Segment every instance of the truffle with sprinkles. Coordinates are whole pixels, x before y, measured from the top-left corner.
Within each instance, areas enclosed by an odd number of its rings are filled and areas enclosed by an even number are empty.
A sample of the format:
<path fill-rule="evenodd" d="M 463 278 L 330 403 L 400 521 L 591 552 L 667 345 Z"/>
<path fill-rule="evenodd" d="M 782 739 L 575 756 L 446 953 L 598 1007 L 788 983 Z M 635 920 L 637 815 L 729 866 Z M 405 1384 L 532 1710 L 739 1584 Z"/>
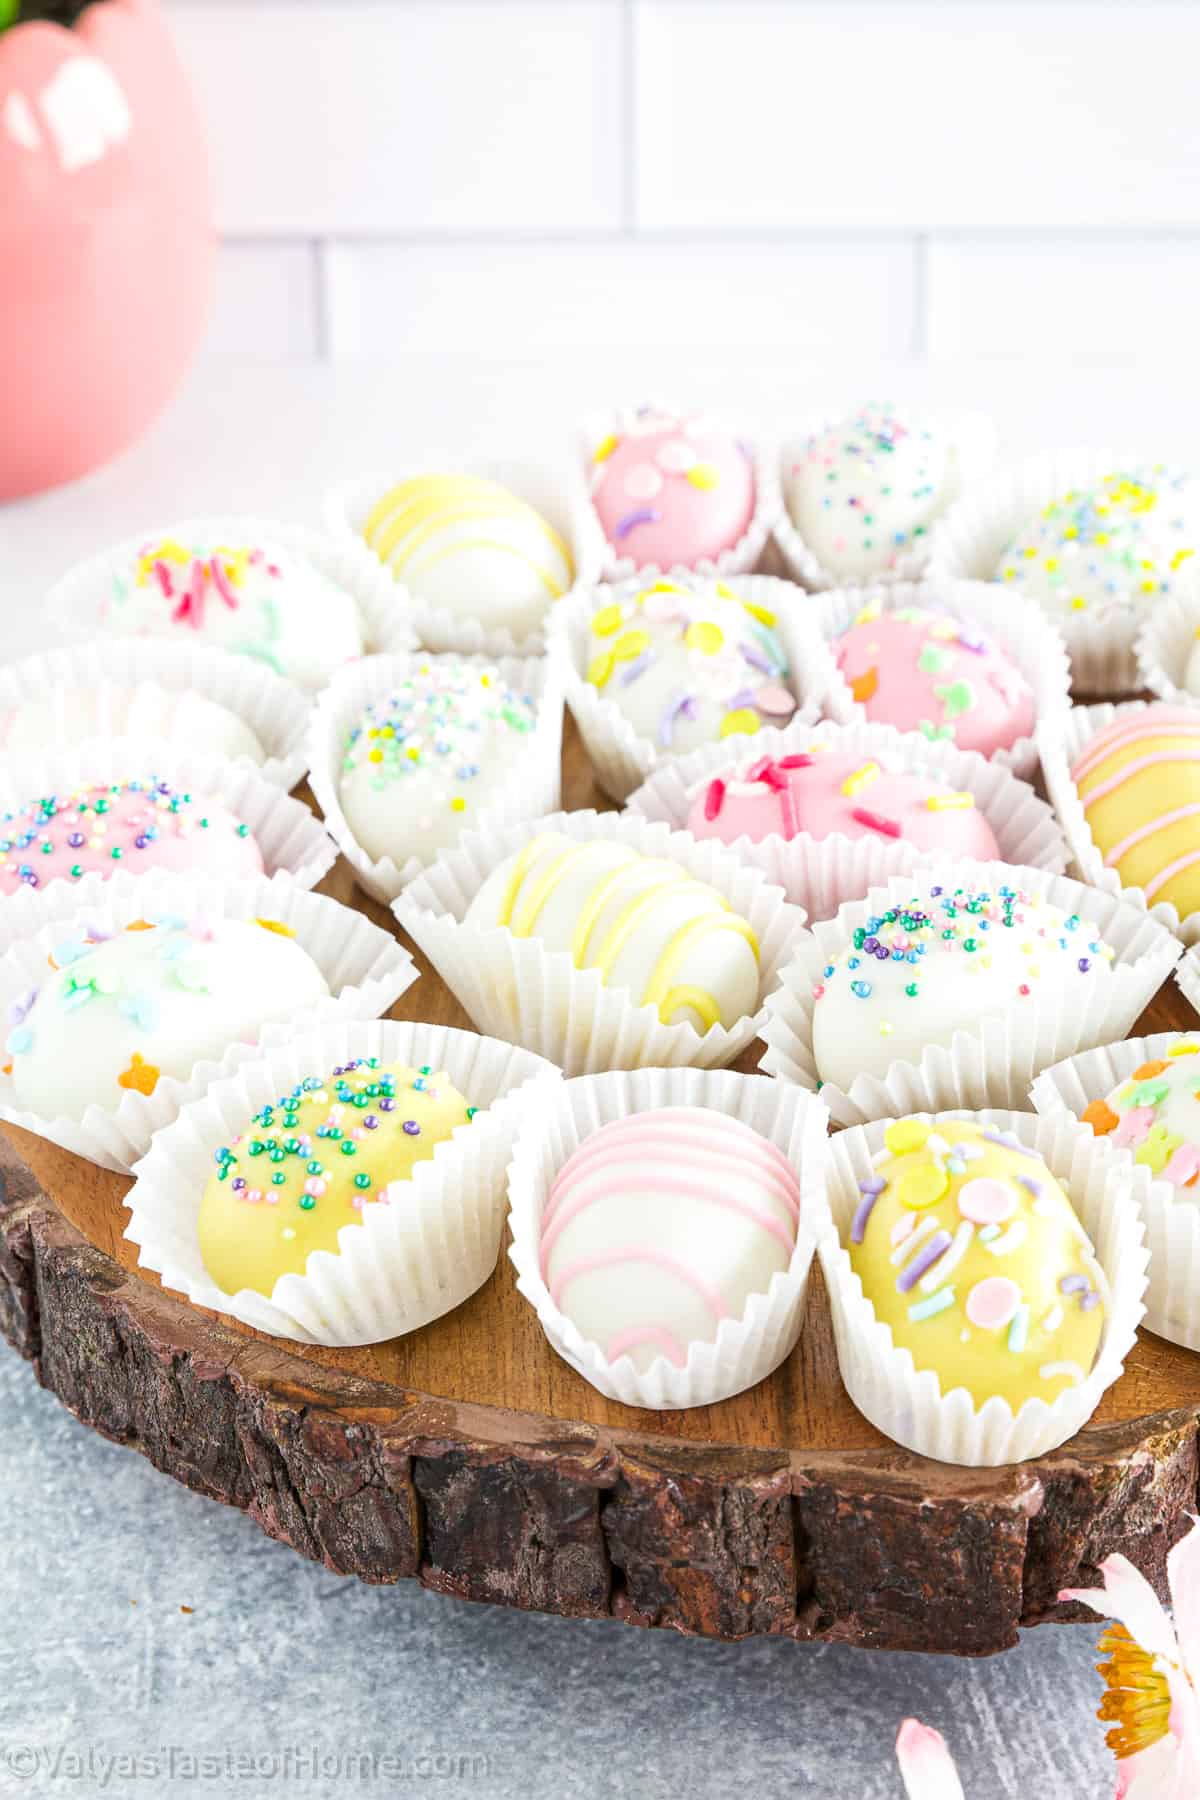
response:
<path fill-rule="evenodd" d="M 338 793 L 353 837 L 374 860 L 390 858 L 401 868 L 411 857 L 425 863 L 458 841 L 513 778 L 513 765 L 527 747 L 538 716 L 534 696 L 511 686 L 497 668 L 447 656 L 424 658 L 382 698 L 368 704 L 347 736 Z"/>
<path fill-rule="evenodd" d="M 860 1183 L 860 1197 L 847 1233 L 850 1261 L 878 1318 L 889 1327 L 895 1347 L 910 1351 L 916 1371 L 933 1370 L 943 1395 L 964 1387 L 978 1407 L 998 1395 L 1016 1411 L 1030 1398 L 1052 1401 L 1087 1380 L 1102 1344 L 1110 1284 L 1067 1194 L 1041 1157 L 1012 1133 L 969 1119 L 907 1117 L 889 1123 L 871 1175 Z"/>
<path fill-rule="evenodd" d="M 1200 543 L 1200 480 L 1188 473 L 1158 464 L 1109 473 L 1093 485 L 1067 490 L 1044 507 L 1007 546 L 994 577 L 1017 588 L 1059 618 L 1126 612 L 1135 618 L 1147 606 L 1180 590 L 1182 575 Z"/>
<path fill-rule="evenodd" d="M 744 599 L 725 582 L 661 580 L 642 591 L 606 602 L 593 614 L 587 680 L 618 707 L 639 734 L 661 752 L 678 754 L 725 737 L 754 732 L 767 724 L 785 725 L 796 710 L 796 699 L 787 684 L 789 670 L 774 611 Z"/>
<path fill-rule="evenodd" d="M 591 450 L 591 498 L 602 528 L 616 555 L 639 568 L 692 568 L 711 563 L 738 544 L 752 524 L 756 500 L 755 472 L 749 447 L 701 418 L 687 418 L 644 406 L 622 416 Z"/>
<path fill-rule="evenodd" d="M 1200 1203 L 1200 1037 L 1192 1033 L 1178 1036 L 1160 1056 L 1141 1064 L 1104 1099 L 1093 1100 L 1081 1115 L 1098 1136 L 1111 1136 L 1113 1143 L 1129 1152 L 1135 1161 L 1176 1187 L 1178 1199 L 1194 1204 Z"/>
<path fill-rule="evenodd" d="M 930 1045 L 949 1046 L 956 1032 L 972 1032 L 982 1020 L 1016 1017 L 1022 1007 L 1049 1006 L 1069 1014 L 1096 982 L 1109 982 L 1115 953 L 1086 918 L 1064 912 L 1039 894 L 1006 884 L 992 888 L 932 886 L 875 915 L 853 930 L 849 944 L 828 962 L 814 990 L 813 1049 L 819 1077 L 846 1090 L 860 1073 L 882 1078 L 894 1062 L 917 1062 Z"/>
<path fill-rule="evenodd" d="M 477 1114 L 445 1073 L 367 1058 L 351 1060 L 333 1069 L 325 1080 L 310 1077 L 254 1116 L 249 1128 L 215 1151 L 215 1167 L 202 1196 L 198 1224 L 200 1251 L 209 1276 L 228 1294 L 248 1289 L 270 1296 L 281 1275 L 303 1275 L 312 1252 L 338 1253 L 338 1233 L 362 1223 L 364 1207 L 375 1204 L 403 1205 L 403 1192 L 388 1193 L 389 1184 L 408 1181 L 414 1167 Z"/>
<path fill-rule="evenodd" d="M 24 888 L 44 888 L 57 878 L 75 881 L 94 871 L 106 877 L 122 872 L 140 873 L 151 868 L 239 876 L 261 873 L 264 865 L 260 849 L 249 827 L 213 795 L 195 796 L 153 776 L 108 784 L 84 784 L 68 792 L 41 796 L 0 817 L 0 894 L 12 895 Z"/>

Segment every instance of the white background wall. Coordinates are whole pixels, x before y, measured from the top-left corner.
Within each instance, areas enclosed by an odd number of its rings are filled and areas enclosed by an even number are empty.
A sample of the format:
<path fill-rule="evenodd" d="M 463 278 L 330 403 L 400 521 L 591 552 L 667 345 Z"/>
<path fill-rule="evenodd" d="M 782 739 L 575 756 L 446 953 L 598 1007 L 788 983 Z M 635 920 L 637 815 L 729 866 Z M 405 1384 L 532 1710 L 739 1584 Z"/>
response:
<path fill-rule="evenodd" d="M 755 346 L 856 355 L 1078 352 L 1193 356 L 1200 314 L 1200 11 L 1191 0 L 322 0 L 167 0 L 180 45 L 210 119 L 223 251 L 212 351 L 282 358 L 386 357 L 393 350 L 529 353 L 604 345 Z"/>

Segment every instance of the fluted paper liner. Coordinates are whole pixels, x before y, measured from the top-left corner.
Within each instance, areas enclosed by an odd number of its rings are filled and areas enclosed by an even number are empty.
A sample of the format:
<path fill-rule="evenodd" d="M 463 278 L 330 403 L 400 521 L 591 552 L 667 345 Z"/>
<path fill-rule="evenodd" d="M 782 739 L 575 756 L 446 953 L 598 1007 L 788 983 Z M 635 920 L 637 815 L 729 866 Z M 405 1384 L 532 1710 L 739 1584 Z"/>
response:
<path fill-rule="evenodd" d="M 792 466 L 803 458 L 812 440 L 854 417 L 854 408 L 835 414 L 815 415 L 801 422 L 771 460 L 768 477 L 776 492 L 774 538 L 790 577 L 812 593 L 853 585 L 853 577 L 838 576 L 825 569 L 792 519 L 788 502 L 789 476 Z M 995 454 L 996 431 L 993 422 L 984 414 L 965 412 L 915 420 L 913 424 L 946 436 L 958 456 L 940 517 L 944 517 L 954 503 L 990 470 Z M 921 544 L 908 546 L 897 559 L 894 567 L 865 577 L 870 584 L 920 580 L 930 560 L 931 527 Z"/>
<path fill-rule="evenodd" d="M 814 616 L 822 664 L 823 710 L 837 723 L 869 722 L 865 706 L 856 700 L 836 661 L 832 640 L 850 627 L 863 608 L 877 604 L 889 612 L 913 607 L 940 611 L 982 628 L 1008 655 L 1033 689 L 1035 727 L 1061 718 L 1068 708 L 1069 669 L 1061 638 L 1034 603 L 985 583 L 943 579 L 931 573 L 922 583 L 899 582 L 833 590 L 814 601 Z M 1036 773 L 1038 758 L 1034 734 L 994 752 L 988 759 L 1027 780 Z"/>
<path fill-rule="evenodd" d="M 428 651 L 495 656 L 533 656 L 545 653 L 546 628 L 519 636 L 506 627 L 487 627 L 478 619 L 462 616 L 420 598 L 383 563 L 367 543 L 362 531 L 377 503 L 400 482 L 431 473 L 469 475 L 497 482 L 538 511 L 567 543 L 574 567 L 574 584 L 558 601 L 551 601 L 547 615 L 599 575 L 603 540 L 580 487 L 563 474 L 534 463 L 499 459 L 477 460 L 430 452 L 418 461 L 410 460 L 389 472 L 378 471 L 338 483 L 325 497 L 324 514 L 328 530 L 359 561 L 375 571 L 401 599 L 420 645 Z"/>
<path fill-rule="evenodd" d="M 824 1173 L 828 1147 L 826 1110 L 817 1099 L 758 1076 L 689 1069 L 646 1069 L 633 1073 L 605 1073 L 567 1082 L 547 1094 L 541 1108 L 526 1113 L 509 1174 L 511 1258 L 518 1272 L 517 1289 L 534 1309 L 551 1347 L 603 1395 L 631 1406 L 665 1411 L 712 1404 L 752 1387 L 782 1363 L 796 1343 L 802 1325 L 814 1246 L 831 1227 L 824 1197 Z M 556 1306 L 540 1273 L 540 1224 L 549 1190 L 559 1169 L 585 1139 L 608 1123 L 661 1107 L 701 1106 L 743 1122 L 776 1146 L 789 1161 L 801 1188 L 797 1241 L 787 1269 L 774 1273 L 767 1290 L 750 1295 L 742 1316 L 722 1319 L 714 1341 L 690 1343 L 685 1364 L 678 1367 L 661 1355 L 642 1373 L 627 1354 L 612 1362 Z"/>
<path fill-rule="evenodd" d="M 413 856 L 398 864 L 390 856 L 374 860 L 355 839 L 340 800 L 340 778 L 349 733 L 372 702 L 386 699 L 398 682 L 426 661 L 437 660 L 432 652 L 413 652 L 400 656 L 370 658 L 346 667 L 320 696 L 313 716 L 308 748 L 310 786 L 329 831 L 366 892 L 387 906 L 427 865 Z M 455 661 L 496 668 L 507 683 L 534 700 L 537 720 L 479 818 L 481 826 L 504 825 L 557 810 L 561 800 L 561 749 L 563 708 L 561 682 L 546 658 L 455 657 Z M 403 792 L 397 792 L 397 807 L 404 805 Z"/>
<path fill-rule="evenodd" d="M 608 437 L 623 431 L 628 409 L 616 409 L 590 414 L 578 430 L 575 454 L 577 484 L 586 515 L 601 550 L 597 578 L 616 584 L 632 577 L 647 582 L 668 575 L 692 574 L 703 577 L 725 578 L 749 574 L 758 566 L 774 527 L 779 499 L 777 482 L 774 478 L 774 452 L 765 440 L 752 441 L 749 434 L 736 431 L 726 420 L 713 418 L 711 422 L 749 448 L 754 469 L 755 491 L 754 511 L 742 537 L 715 558 L 700 558 L 693 564 L 664 567 L 654 564 L 638 565 L 608 540 L 592 502 L 590 482 L 594 449 Z M 663 417 L 684 418 L 690 416 L 655 404 L 653 410 L 663 412 Z"/>
<path fill-rule="evenodd" d="M 765 1021 L 764 998 L 773 991 L 805 919 L 758 870 L 742 866 L 722 848 L 629 816 L 579 811 L 552 815 L 534 822 L 472 833 L 409 885 L 394 903 L 394 914 L 433 963 L 479 1030 L 526 1045 L 571 1075 L 654 1066 L 719 1067 L 736 1059 Z M 640 854 L 674 859 L 694 877 L 715 887 L 751 925 L 759 941 L 761 987 L 759 1009 L 728 1028 L 716 1024 L 701 1035 L 690 1023 L 661 1024 L 656 1006 L 637 1005 L 627 990 L 603 984 L 598 970 L 576 968 L 569 951 L 549 950 L 538 937 L 518 939 L 506 928 L 477 929 L 461 923 L 472 900 L 497 865 L 539 832 L 556 832 L 578 841 L 603 838 L 619 841 Z"/>
<path fill-rule="evenodd" d="M 1200 586 L 1193 576 L 1186 594 L 1165 596 L 1150 607 L 1137 635 L 1135 646 L 1138 675 L 1135 685 L 1149 689 L 1154 695 L 1172 705 L 1200 707 L 1200 696 L 1187 689 L 1184 682 L 1188 662 L 1200 630 Z"/>
<path fill-rule="evenodd" d="M 127 737 L 94 739 L 40 756 L 6 757 L 0 777 L 0 814 L 21 808 L 43 794 L 64 795 L 85 784 L 108 784 L 156 777 L 206 799 L 215 798 L 248 827 L 261 852 L 266 876 L 286 874 L 301 888 L 312 888 L 333 868 L 338 849 L 307 805 L 285 794 L 250 762 L 236 762 L 160 740 Z M 62 886 L 74 891 L 79 884 L 59 876 L 34 891 L 43 896 Z M 0 910 L 10 902 L 0 898 Z"/>
<path fill-rule="evenodd" d="M 110 546 L 70 570 L 51 590 L 47 608 L 53 624 L 65 640 L 77 641 L 111 633 L 114 638 L 122 635 L 105 621 L 114 575 L 126 576 L 148 541 L 172 538 L 186 544 L 192 540 L 271 544 L 309 564 L 318 575 L 353 598 L 359 613 L 365 652 L 400 652 L 417 646 L 402 594 L 376 559 L 358 556 L 353 545 L 326 534 L 294 525 L 248 517 L 216 515 L 151 527 L 117 545 Z"/>
<path fill-rule="evenodd" d="M 1120 1377 L 1143 1313 L 1147 1251 L 1130 1172 L 1099 1139 L 1070 1119 L 991 1110 L 973 1114 L 953 1110 L 922 1114 L 935 1126 L 951 1118 L 970 1117 L 1015 1135 L 1040 1155 L 1067 1194 L 1092 1243 L 1111 1288 L 1100 1349 L 1087 1380 L 1049 1403 L 1039 1398 L 1027 1400 L 1014 1415 L 1009 1403 L 997 1395 L 978 1408 L 965 1387 L 942 1394 L 934 1370 L 915 1370 L 911 1351 L 895 1346 L 891 1328 L 879 1319 L 843 1243 L 860 1196 L 858 1184 L 873 1173 L 872 1156 L 883 1148 L 886 1120 L 838 1134 L 830 1144 L 827 1193 L 834 1225 L 817 1246 L 829 1295 L 841 1376 L 853 1403 L 866 1418 L 895 1443 L 935 1460 L 973 1467 L 992 1467 L 1042 1456 L 1071 1438 L 1094 1413 L 1104 1392 Z"/>
<path fill-rule="evenodd" d="M 278 676 L 257 660 L 220 649 L 175 643 L 157 638 L 121 638 L 110 636 L 36 655 L 0 667 L 0 716 L 38 697 L 52 702 L 71 686 L 96 690 L 102 719 L 110 690 L 152 684 L 170 693 L 194 693 L 227 709 L 255 734 L 266 755 L 262 764 L 243 757 L 263 779 L 290 791 L 304 775 L 311 703 L 302 689 Z M 187 747 L 187 738 L 173 730 L 169 743 Z M 129 735 L 104 725 L 95 736 Z M 47 750 L 59 747 L 48 741 Z"/>
<path fill-rule="evenodd" d="M 558 1071 L 526 1051 L 472 1033 L 426 1024 L 358 1021 L 332 1024 L 288 1042 L 215 1083 L 154 1138 L 126 1201 L 132 1215 L 125 1236 L 139 1246 L 139 1264 L 157 1273 L 167 1288 L 273 1336 L 335 1347 L 381 1342 L 415 1330 L 459 1306 L 489 1278 L 498 1258 L 505 1211 L 507 1166 L 518 1124 L 527 1107 L 542 1105 L 559 1084 Z M 454 1085 L 479 1112 L 413 1167 L 411 1178 L 390 1183 L 387 1201 L 372 1202 L 338 1234 L 339 1254 L 319 1249 L 309 1256 L 305 1274 L 280 1276 L 269 1298 L 249 1288 L 229 1295 L 208 1274 L 200 1253 L 197 1217 L 217 1149 L 248 1127 L 255 1113 L 311 1076 L 323 1079 L 352 1058 L 371 1058 L 446 1071 Z"/>
<path fill-rule="evenodd" d="M 1041 453 L 976 485 L 936 524 L 931 535 L 930 577 L 977 580 L 995 585 L 1008 599 L 1022 593 L 1018 581 L 995 583 L 996 573 L 1008 544 L 1034 524 L 1045 507 L 1075 487 L 1092 487 L 1108 474 L 1142 460 L 1112 451 L 1065 450 Z M 1105 610 L 1094 606 L 1062 618 L 1052 615 L 1034 599 L 1028 603 L 1060 632 L 1069 656 L 1073 692 L 1078 696 L 1132 692 L 1139 686 L 1134 643 L 1146 609 L 1122 603 Z"/>
<path fill-rule="evenodd" d="M 561 672 L 566 700 L 578 726 L 599 785 L 617 801 L 624 801 L 654 770 L 670 760 L 670 754 L 639 733 L 618 704 L 587 680 L 586 672 L 592 657 L 590 625 L 595 612 L 613 602 L 620 602 L 646 590 L 647 580 L 640 578 L 583 591 L 556 611 L 551 628 L 549 653 Z M 818 718 L 822 687 L 812 682 L 813 671 L 824 666 L 805 621 L 794 585 L 771 577 L 735 577 L 737 596 L 773 612 L 778 620 L 776 629 L 789 663 L 786 685 L 799 703 L 799 716 L 811 723 Z M 751 755 L 761 740 L 762 732 L 724 740 L 721 748 L 740 743 Z M 678 578 L 691 586 L 692 576 Z"/>
<path fill-rule="evenodd" d="M 837 725 L 825 720 L 815 726 L 793 721 L 786 728 L 762 730 L 751 740 L 727 740 L 663 764 L 630 797 L 626 808 L 632 814 L 685 830 L 694 793 L 716 775 L 730 776 L 759 754 L 778 759 L 818 743 L 876 759 L 885 769 L 923 774 L 957 791 L 969 791 L 994 833 L 1002 860 L 1061 874 L 1067 866 L 1067 846 L 1051 809 L 1010 771 L 976 754 L 882 725 Z M 943 858 L 907 842 L 871 833 L 855 839 L 838 832 L 820 838 L 804 831 L 789 839 L 776 833 L 756 842 L 743 834 L 727 846 L 739 860 L 756 866 L 813 920 L 830 918 L 843 902 L 858 897 L 893 874 L 906 873 Z"/>
<path fill-rule="evenodd" d="M 1145 1328 L 1177 1344 L 1200 1351 L 1200 1204 L 1135 1160 L 1135 1152 L 1107 1137 L 1101 1139 L 1128 1168 L 1132 1192 L 1145 1226 L 1149 1263 L 1149 1283 L 1145 1297 Z M 1093 1129 L 1081 1116 L 1093 1100 L 1104 1100 L 1146 1062 L 1166 1058 L 1171 1047 L 1194 1034 L 1171 1032 L 1109 1044 L 1055 1064 L 1037 1076 L 1030 1095 L 1037 1112 L 1048 1119 L 1075 1118 L 1087 1132 Z M 1193 1039 L 1200 1044 L 1200 1026 Z"/>
<path fill-rule="evenodd" d="M 1115 895 L 1142 909 L 1189 946 L 1200 942 L 1200 910 L 1182 918 L 1174 905 L 1161 900 L 1148 907 L 1144 888 L 1122 885 L 1117 869 L 1108 867 L 1093 837 L 1071 771 L 1091 741 L 1118 716 L 1144 709 L 1144 702 L 1074 706 L 1062 721 L 1038 733 L 1038 745 L 1047 792 L 1063 827 L 1076 868 L 1086 884 L 1104 893 Z"/>
<path fill-rule="evenodd" d="M 763 1071 L 819 1091 L 836 1124 L 847 1125 L 949 1107 L 1026 1106 L 1031 1082 L 1042 1069 L 1076 1052 L 1122 1037 L 1169 976 L 1181 952 L 1171 934 L 1133 905 L 1044 870 L 994 863 L 930 861 L 913 874 L 895 876 L 803 933 L 765 1008 Z M 1006 884 L 1039 894 L 1067 914 L 1078 913 L 1116 952 L 1109 981 L 1094 980 L 1089 997 L 1064 1009 L 1054 993 L 1043 999 L 1037 988 L 1014 1004 L 1008 1017 L 981 1019 L 975 1028 L 957 1030 L 948 1045 L 927 1045 L 919 1061 L 894 1061 L 884 1078 L 861 1073 L 847 1091 L 820 1079 L 813 1052 L 814 992 L 830 959 L 848 947 L 853 931 L 871 916 L 941 886 L 951 891 L 969 886 L 991 889 Z"/>
<path fill-rule="evenodd" d="M 198 1062 L 187 1081 L 162 1076 L 151 1094 L 126 1092 L 113 1112 L 91 1105 L 81 1121 L 60 1117 L 50 1120 L 20 1108 L 11 1074 L 0 1073 L 0 1117 L 106 1168 L 126 1172 L 148 1148 L 152 1135 L 173 1119 L 180 1106 L 200 1095 L 211 1080 L 228 1073 L 269 1046 L 317 1024 L 373 1019 L 386 1012 L 419 975 L 412 957 L 390 934 L 334 900 L 303 891 L 285 877 L 225 881 L 151 872 L 143 876 L 120 875 L 85 892 L 54 884 L 51 907 L 30 935 L 11 945 L 0 959 L 0 1018 L 8 1019 L 13 1003 L 45 980 L 48 954 L 73 931 L 115 934 L 133 921 L 158 914 L 180 918 L 271 919 L 287 925 L 324 977 L 331 994 L 315 1002 L 306 999 L 263 1027 L 257 1041 L 232 1044 L 220 1060 Z M 76 904 L 69 910 L 62 902 L 68 892 Z"/>

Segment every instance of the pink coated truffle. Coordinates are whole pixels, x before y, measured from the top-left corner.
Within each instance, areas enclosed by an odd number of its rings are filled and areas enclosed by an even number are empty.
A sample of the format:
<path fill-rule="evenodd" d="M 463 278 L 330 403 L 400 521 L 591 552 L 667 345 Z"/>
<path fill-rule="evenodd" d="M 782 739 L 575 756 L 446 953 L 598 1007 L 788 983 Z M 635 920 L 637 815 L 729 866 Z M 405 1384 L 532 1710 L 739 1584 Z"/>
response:
<path fill-rule="evenodd" d="M 686 420 L 642 409 L 594 448 L 592 463 L 592 500 L 604 532 L 617 554 L 640 568 L 690 568 L 714 561 L 740 541 L 753 520 L 756 496 L 753 460 L 747 446 L 700 420 Z"/>

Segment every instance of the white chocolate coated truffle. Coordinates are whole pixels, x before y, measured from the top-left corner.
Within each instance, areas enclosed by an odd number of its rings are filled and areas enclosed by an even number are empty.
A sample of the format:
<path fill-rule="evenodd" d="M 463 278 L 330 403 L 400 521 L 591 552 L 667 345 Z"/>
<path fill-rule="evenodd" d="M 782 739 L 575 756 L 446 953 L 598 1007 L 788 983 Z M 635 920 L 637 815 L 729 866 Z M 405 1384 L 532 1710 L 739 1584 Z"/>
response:
<path fill-rule="evenodd" d="M 569 952 L 577 969 L 597 969 L 606 985 L 627 990 L 634 1005 L 654 1005 L 663 1024 L 690 1023 L 701 1033 L 718 1023 L 728 1028 L 758 1008 L 760 985 L 757 939 L 748 922 L 733 912 L 715 888 L 691 877 L 679 863 L 643 856 L 617 841 L 598 839 L 580 842 L 555 833 L 541 833 L 493 871 L 468 908 L 464 923 L 480 931 L 503 926 L 519 938 L 539 937 L 548 950 Z"/>
<path fill-rule="evenodd" d="M 220 1059 L 235 1042 L 257 1042 L 261 1027 L 329 994 L 319 967 L 281 923 L 222 919 L 189 924 L 166 919 L 156 925 L 142 921 L 109 938 L 66 937 L 52 949 L 52 971 L 37 991 L 22 996 L 10 1012 L 11 1028 L 6 1042 L 18 1104 L 42 1117 L 81 1120 L 90 1105 L 114 1110 L 127 1092 L 152 1093 L 163 1075 L 186 1081 L 198 1061 Z"/>
<path fill-rule="evenodd" d="M 742 1318 L 750 1295 L 766 1293 L 774 1276 L 788 1268 L 796 1241 L 801 1199 L 796 1175 L 780 1150 L 747 1125 L 708 1108 L 687 1106 L 652 1110 L 610 1123 L 585 1140 L 561 1168 L 550 1190 L 541 1223 L 540 1270 L 556 1305 L 611 1362 L 625 1355 L 642 1371 L 661 1358 L 682 1367 L 692 1343 L 714 1341 L 723 1318 Z"/>
<path fill-rule="evenodd" d="M 352 835 L 374 861 L 389 857 L 401 868 L 410 857 L 426 863 L 457 842 L 465 830 L 473 828 L 490 801 L 504 788 L 537 720 L 532 695 L 513 690 L 496 667 L 475 665 L 454 657 L 433 657 L 423 660 L 385 696 L 366 707 L 346 742 L 339 794 Z"/>
<path fill-rule="evenodd" d="M 152 737 L 230 759 L 245 759 L 261 765 L 267 756 L 255 732 L 228 708 L 192 690 L 171 691 L 150 680 L 132 686 L 105 683 L 56 687 L 43 696 L 29 698 L 0 718 L 0 744 L 9 754 L 34 753 L 100 736 Z"/>

